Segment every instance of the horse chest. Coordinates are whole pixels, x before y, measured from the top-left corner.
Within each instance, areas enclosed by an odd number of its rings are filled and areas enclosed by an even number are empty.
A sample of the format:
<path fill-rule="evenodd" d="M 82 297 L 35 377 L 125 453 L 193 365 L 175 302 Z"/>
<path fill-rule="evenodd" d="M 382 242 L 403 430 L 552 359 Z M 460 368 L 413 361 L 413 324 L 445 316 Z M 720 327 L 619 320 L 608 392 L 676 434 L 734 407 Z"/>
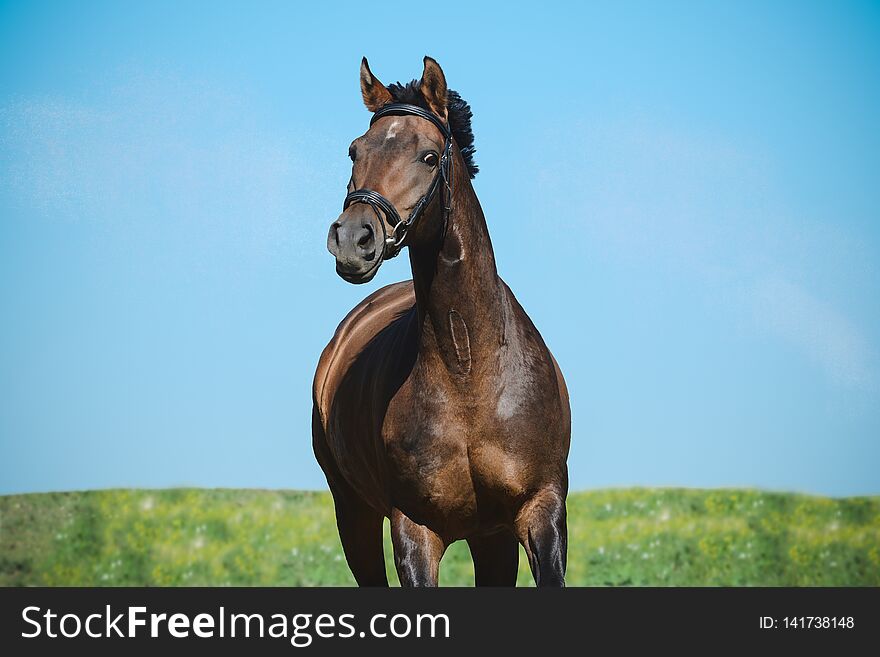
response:
<path fill-rule="evenodd" d="M 422 409 L 413 411 L 408 417 L 398 415 L 398 420 L 386 433 L 384 439 L 388 465 L 391 477 L 391 485 L 396 504 L 418 509 L 435 516 L 449 516 L 466 517 L 475 512 L 475 497 L 471 480 L 467 437 L 465 427 L 457 425 L 453 418 L 436 416 Z"/>
<path fill-rule="evenodd" d="M 415 519 L 434 527 L 441 526 L 449 536 L 467 532 L 479 526 L 498 523 L 499 509 L 519 496 L 527 485 L 523 478 L 526 468 L 509 436 L 501 433 L 494 401 L 484 406 L 464 403 L 445 390 L 424 388 L 424 394 L 404 396 L 390 407 L 383 435 L 390 478 L 393 504 Z"/>

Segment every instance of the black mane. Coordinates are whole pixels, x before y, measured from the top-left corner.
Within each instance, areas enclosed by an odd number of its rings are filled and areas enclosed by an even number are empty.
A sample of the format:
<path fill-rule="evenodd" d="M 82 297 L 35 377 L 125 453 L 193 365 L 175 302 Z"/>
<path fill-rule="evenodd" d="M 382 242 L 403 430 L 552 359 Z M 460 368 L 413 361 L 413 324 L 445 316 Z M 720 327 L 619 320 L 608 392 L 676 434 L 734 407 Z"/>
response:
<path fill-rule="evenodd" d="M 447 89 L 447 109 L 449 122 L 455 141 L 459 148 L 467 168 L 470 178 L 474 178 L 479 169 L 473 158 L 476 149 L 473 144 L 474 138 L 471 125 L 472 113 L 469 105 L 455 90 Z M 394 102 L 416 105 L 425 109 L 430 109 L 420 91 L 418 82 L 414 80 L 405 85 L 398 83 L 389 85 L 388 89 L 393 98 Z"/>

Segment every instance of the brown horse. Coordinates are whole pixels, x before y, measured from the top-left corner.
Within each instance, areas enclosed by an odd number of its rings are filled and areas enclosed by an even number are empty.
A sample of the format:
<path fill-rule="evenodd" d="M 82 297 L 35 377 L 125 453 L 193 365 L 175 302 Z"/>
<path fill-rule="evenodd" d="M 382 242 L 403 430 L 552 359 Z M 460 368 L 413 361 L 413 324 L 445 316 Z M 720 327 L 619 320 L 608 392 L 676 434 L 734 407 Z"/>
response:
<path fill-rule="evenodd" d="M 339 533 L 349 566 L 359 585 L 387 585 L 381 533 L 384 516 L 390 519 L 396 569 L 403 586 L 437 585 L 440 559 L 450 542 L 466 539 L 474 560 L 476 585 L 515 585 L 520 544 L 524 547 L 537 585 L 564 585 L 567 545 L 566 506 L 570 418 L 568 394 L 559 368 L 539 333 L 498 273 L 485 219 L 470 180 L 476 172 L 469 107 L 447 84 L 439 64 L 426 56 L 421 81 L 386 87 L 373 76 L 365 58 L 359 71 L 363 101 L 374 115 L 369 130 L 351 144 L 352 174 L 344 210 L 329 230 L 328 245 L 340 276 L 353 284 L 370 281 L 383 261 L 408 245 L 413 280 L 386 286 L 367 297 L 346 316 L 320 358 L 313 385 L 313 446 L 333 495 Z"/>

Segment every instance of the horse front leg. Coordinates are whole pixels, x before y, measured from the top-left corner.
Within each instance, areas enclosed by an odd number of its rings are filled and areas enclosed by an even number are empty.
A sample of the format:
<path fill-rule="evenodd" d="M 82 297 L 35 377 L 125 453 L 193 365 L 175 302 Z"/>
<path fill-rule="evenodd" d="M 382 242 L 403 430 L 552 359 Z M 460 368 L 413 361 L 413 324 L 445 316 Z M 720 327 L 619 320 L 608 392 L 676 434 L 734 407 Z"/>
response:
<path fill-rule="evenodd" d="M 391 533 L 395 564 L 401 586 L 412 587 L 434 587 L 438 586 L 439 564 L 446 546 L 440 536 L 425 526 L 416 523 L 398 509 L 393 508 L 390 520 Z"/>
<path fill-rule="evenodd" d="M 525 549 L 536 585 L 540 587 L 549 586 L 564 586 L 567 555 L 567 528 L 565 494 L 555 488 L 544 488 L 523 505 L 516 517 L 515 526 L 518 539 Z"/>

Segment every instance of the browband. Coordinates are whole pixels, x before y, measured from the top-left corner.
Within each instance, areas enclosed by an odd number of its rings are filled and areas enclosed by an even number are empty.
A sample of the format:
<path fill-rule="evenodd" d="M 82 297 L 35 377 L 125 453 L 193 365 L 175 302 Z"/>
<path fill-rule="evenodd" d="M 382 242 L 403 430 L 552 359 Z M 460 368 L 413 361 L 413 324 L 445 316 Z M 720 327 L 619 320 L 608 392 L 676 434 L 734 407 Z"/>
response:
<path fill-rule="evenodd" d="M 448 126 L 441 121 L 435 114 L 419 106 L 405 103 L 391 103 L 382 107 L 375 112 L 370 122 L 371 127 L 378 120 L 386 116 L 414 115 L 429 121 L 437 127 L 447 140 L 451 138 L 451 134 Z"/>

